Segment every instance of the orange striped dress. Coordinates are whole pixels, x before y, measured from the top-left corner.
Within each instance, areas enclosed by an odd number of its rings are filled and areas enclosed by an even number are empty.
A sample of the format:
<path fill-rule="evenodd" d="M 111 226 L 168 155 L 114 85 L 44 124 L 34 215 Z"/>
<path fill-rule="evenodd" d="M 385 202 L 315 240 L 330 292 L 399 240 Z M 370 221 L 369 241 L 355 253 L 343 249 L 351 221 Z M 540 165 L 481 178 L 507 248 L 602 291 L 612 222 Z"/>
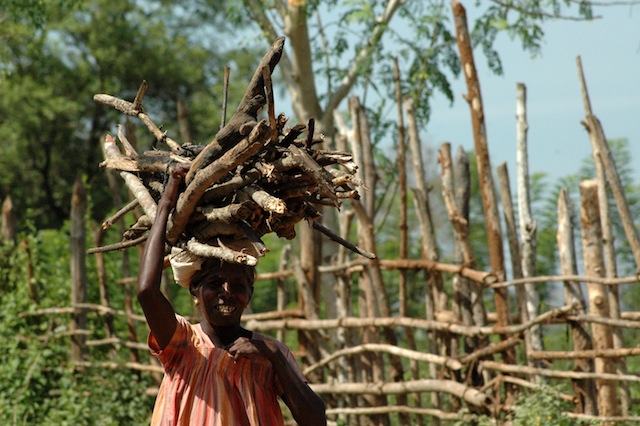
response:
<path fill-rule="evenodd" d="M 282 388 L 269 361 L 261 356 L 241 357 L 235 361 L 227 351 L 215 347 L 209 338 L 202 330 L 199 324 L 193 325 L 177 314 L 178 324 L 175 333 L 170 342 L 164 350 L 159 350 L 153 335 L 149 335 L 149 347 L 163 365 L 165 374 L 158 393 L 151 422 L 151 426 L 188 425 L 226 426 L 265 425 L 284 425 L 283 417 L 277 397 L 282 394 Z M 282 348 L 293 369 L 303 377 L 295 359 L 289 350 L 283 343 L 276 341 Z M 253 332 L 253 339 L 270 339 L 272 338 Z"/>

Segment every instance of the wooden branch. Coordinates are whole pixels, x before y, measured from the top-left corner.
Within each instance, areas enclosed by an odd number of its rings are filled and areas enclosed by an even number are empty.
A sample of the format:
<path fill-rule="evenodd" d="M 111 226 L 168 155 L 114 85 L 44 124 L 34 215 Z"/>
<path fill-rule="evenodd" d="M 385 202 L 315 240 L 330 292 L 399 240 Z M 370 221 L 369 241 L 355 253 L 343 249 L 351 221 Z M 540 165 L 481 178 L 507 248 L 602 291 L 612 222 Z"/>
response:
<path fill-rule="evenodd" d="M 132 247 L 138 245 L 142 243 L 147 240 L 148 235 L 144 235 L 140 237 L 133 240 L 124 241 L 110 245 L 88 249 L 87 252 L 89 254 L 101 253 L 111 251 L 120 250 Z"/>
<path fill-rule="evenodd" d="M 116 362 L 88 362 L 74 362 L 74 366 L 78 367 L 89 368 L 112 369 L 116 370 L 125 368 L 134 370 L 139 371 L 159 373 L 164 373 L 164 369 L 160 366 L 145 364 L 134 362 L 124 362 L 120 363 Z"/>
<path fill-rule="evenodd" d="M 518 335 L 509 338 L 496 343 L 490 344 L 489 346 L 483 347 L 458 359 L 463 364 L 468 364 L 476 361 L 481 358 L 510 349 L 516 346 L 522 342 L 522 338 Z"/>
<path fill-rule="evenodd" d="M 582 321 L 605 325 L 635 329 L 640 328 L 640 321 L 634 320 L 615 319 L 604 317 L 592 315 L 574 315 L 572 316 L 568 316 L 566 320 L 575 321 Z"/>
<path fill-rule="evenodd" d="M 527 354 L 528 357 L 532 359 L 547 360 L 572 359 L 592 359 L 597 357 L 604 358 L 617 358 L 633 356 L 640 356 L 640 348 L 636 347 L 637 348 L 626 348 L 595 350 L 567 351 L 532 351 Z"/>
<path fill-rule="evenodd" d="M 146 351 L 150 350 L 148 344 L 144 343 L 137 342 L 133 342 L 116 337 L 110 337 L 108 338 L 100 339 L 88 340 L 84 343 L 88 346 L 101 346 L 108 345 L 119 346 L 123 346 L 128 348 Z"/>
<path fill-rule="evenodd" d="M 310 384 L 311 388 L 318 394 L 332 394 L 336 395 L 351 394 L 398 395 L 416 392 L 437 392 L 450 394 L 459 398 L 472 405 L 481 407 L 491 403 L 487 395 L 475 389 L 451 380 L 422 379 L 424 380 L 414 380 L 402 382 L 386 383 L 342 383 Z"/>
<path fill-rule="evenodd" d="M 304 318 L 304 311 L 300 309 L 284 309 L 280 310 L 260 313 L 248 314 L 242 316 L 242 321 L 257 321 L 268 320 L 276 318 Z"/>
<path fill-rule="evenodd" d="M 482 284 L 489 286 L 497 280 L 496 276 L 489 272 L 477 271 L 463 265 L 446 264 L 444 263 L 427 259 L 409 259 L 403 260 L 380 259 L 379 262 L 382 267 L 388 269 L 425 269 L 431 271 L 436 271 L 448 273 L 457 274 L 463 277 Z"/>
<path fill-rule="evenodd" d="M 563 414 L 570 418 L 589 421 L 594 422 L 597 424 L 604 424 L 618 422 L 622 423 L 626 422 L 633 423 L 640 423 L 640 416 L 603 416 L 591 415 L 576 413 L 567 412 Z"/>
<path fill-rule="evenodd" d="M 121 142 L 125 151 L 125 155 L 134 159 L 138 157 L 138 153 L 128 139 L 125 134 L 123 126 L 119 124 L 117 127 L 118 140 Z"/>
<path fill-rule="evenodd" d="M 101 225 L 101 229 L 105 230 L 109 228 L 116 222 L 122 218 L 128 213 L 132 211 L 140 205 L 138 200 L 134 199 L 124 206 L 117 212 L 112 216 L 104 220 Z"/>
<path fill-rule="evenodd" d="M 228 90 L 230 73 L 230 69 L 229 65 L 224 67 L 223 88 L 223 105 L 222 110 L 221 123 L 220 128 L 222 129 L 226 125 L 227 117 L 228 94 Z"/>
<path fill-rule="evenodd" d="M 440 331 L 465 336 L 482 336 L 496 334 L 520 334 L 532 326 L 546 322 L 563 315 L 573 310 L 574 306 L 565 306 L 544 313 L 525 324 L 513 325 L 502 327 L 498 326 L 470 327 L 457 324 L 438 321 L 401 317 L 356 318 L 352 317 L 337 319 L 300 320 L 292 319 L 273 321 L 252 321 L 247 323 L 247 327 L 255 331 L 268 331 L 282 329 L 317 330 L 343 327 L 348 328 L 373 327 L 412 327 L 427 330 Z"/>
<path fill-rule="evenodd" d="M 257 259 L 253 256 L 247 253 L 236 251 L 224 246 L 220 241 L 218 247 L 200 243 L 194 239 L 191 239 L 187 244 L 187 250 L 197 256 L 209 258 L 217 258 L 229 263 L 245 264 L 251 266 L 255 266 L 257 263 Z"/>
<path fill-rule="evenodd" d="M 327 228 L 318 222 L 313 220 L 312 224 L 313 228 L 319 231 L 328 237 L 332 240 L 338 243 L 352 251 L 366 258 L 371 259 L 375 259 L 377 258 L 376 254 L 372 253 L 357 246 L 344 239 Z"/>
<path fill-rule="evenodd" d="M 582 275 L 567 275 L 540 276 L 496 282 L 487 285 L 487 287 L 492 288 L 509 287 L 515 285 L 520 285 L 529 282 L 565 281 L 580 281 L 584 282 L 587 281 L 604 285 L 614 285 L 623 284 L 640 283 L 640 275 L 616 278 L 594 277 Z"/>
<path fill-rule="evenodd" d="M 640 382 L 640 376 L 636 375 L 624 375 L 605 373 L 597 373 L 575 372 L 536 368 L 519 365 L 510 365 L 493 361 L 480 361 L 480 367 L 485 369 L 507 373 L 534 375 L 538 375 L 552 378 L 567 379 L 595 379 L 615 381 L 619 381 Z"/>
<path fill-rule="evenodd" d="M 460 370 L 462 366 L 461 362 L 452 358 L 417 351 L 398 347 L 387 344 L 367 343 L 353 347 L 347 348 L 333 352 L 331 355 L 307 367 L 303 370 L 303 374 L 308 374 L 317 369 L 326 365 L 336 359 L 347 356 L 367 352 L 372 352 L 387 353 L 417 361 L 421 361 L 445 366 L 453 370 Z"/>
<path fill-rule="evenodd" d="M 243 188 L 243 191 L 247 193 L 251 199 L 259 205 L 264 211 L 280 214 L 285 214 L 287 211 L 287 206 L 285 202 L 278 198 L 268 193 L 257 185 L 253 184 Z"/>
<path fill-rule="evenodd" d="M 256 121 L 258 111 L 264 106 L 266 99 L 266 94 L 264 88 L 264 73 L 267 68 L 271 74 L 281 58 L 285 41 L 284 37 L 279 37 L 274 42 L 269 50 L 264 56 L 256 69 L 243 97 L 238 106 L 236 111 L 227 124 L 216 134 L 215 139 L 217 143 L 224 147 L 231 146 L 242 139 L 241 130 L 242 126 L 252 121 Z"/>
<path fill-rule="evenodd" d="M 369 415 L 393 413 L 402 413 L 422 415 L 437 418 L 443 420 L 458 420 L 462 417 L 461 414 L 451 413 L 441 410 L 430 408 L 423 408 L 407 406 L 390 405 L 392 406 L 378 407 L 361 407 L 329 408 L 325 411 L 328 416 L 345 415 Z"/>
<path fill-rule="evenodd" d="M 202 207 L 200 211 L 206 218 L 208 221 L 215 222 L 221 222 L 226 224 L 230 224 L 242 220 L 246 220 L 252 212 L 252 209 L 245 203 L 239 203 L 235 204 L 229 204 L 223 207 L 215 207 L 210 205 Z"/>
<path fill-rule="evenodd" d="M 236 145 L 215 161 L 206 167 L 198 171 L 186 190 L 180 195 L 172 220 L 171 226 L 168 232 L 167 239 L 170 243 L 175 243 L 185 228 L 190 215 L 195 209 L 197 203 L 210 185 L 218 181 L 231 170 L 238 165 L 243 163 L 258 151 L 268 140 L 269 132 L 269 128 L 265 121 L 263 120 L 256 125 L 249 136 Z"/>
<path fill-rule="evenodd" d="M 144 315 L 129 314 L 124 311 L 111 308 L 97 304 L 81 303 L 83 304 L 78 304 L 68 307 L 46 308 L 36 310 L 29 312 L 23 312 L 18 315 L 21 318 L 32 316 L 70 314 L 81 311 L 94 311 L 100 315 L 115 315 L 133 319 L 139 321 L 146 321 Z"/>
<path fill-rule="evenodd" d="M 93 98 L 96 103 L 111 107 L 120 111 L 127 115 L 139 118 L 147 127 L 156 139 L 157 141 L 164 142 L 174 152 L 178 152 L 182 149 L 179 144 L 171 138 L 167 137 L 166 133 L 161 130 L 153 122 L 149 116 L 145 113 L 139 104 L 137 109 L 135 104 L 106 94 L 96 94 Z"/>

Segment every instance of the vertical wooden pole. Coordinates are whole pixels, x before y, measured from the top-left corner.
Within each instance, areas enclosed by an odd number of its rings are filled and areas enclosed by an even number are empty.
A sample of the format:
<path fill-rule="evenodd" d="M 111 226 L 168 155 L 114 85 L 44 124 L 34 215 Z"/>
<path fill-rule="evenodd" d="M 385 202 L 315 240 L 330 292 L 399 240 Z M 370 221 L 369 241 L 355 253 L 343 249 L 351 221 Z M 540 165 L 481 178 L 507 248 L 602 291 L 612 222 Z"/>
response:
<path fill-rule="evenodd" d="M 603 277 L 604 267 L 602 248 L 602 237 L 597 194 L 597 182 L 593 180 L 587 180 L 580 183 L 581 205 L 580 213 L 582 232 L 582 244 L 586 276 Z M 616 395 L 616 383 L 610 380 L 596 379 L 598 410 L 599 415 L 607 417 L 616 416 L 618 411 Z M 587 286 L 589 301 L 589 313 L 595 316 L 606 318 L 610 318 L 609 311 L 607 289 L 603 284 L 588 282 Z M 592 326 L 594 346 L 596 350 L 609 349 L 613 348 L 611 329 L 609 325 L 593 323 Z M 595 361 L 595 372 L 613 374 L 615 371 L 612 359 L 597 357 Z"/>
<path fill-rule="evenodd" d="M 407 193 L 406 150 L 405 129 L 403 107 L 401 79 L 400 71 L 398 59 L 394 58 L 395 97 L 398 115 L 397 162 L 399 181 L 400 211 L 399 230 L 399 259 L 408 259 L 408 257 Z M 402 317 L 408 317 L 407 271 L 403 268 L 399 273 L 399 315 Z M 415 337 L 412 329 L 407 327 L 404 331 L 407 337 L 407 344 L 410 349 L 416 349 Z M 420 374 L 418 363 L 413 360 L 410 364 L 413 378 L 418 379 Z M 420 393 L 413 394 L 413 399 L 416 406 L 422 406 L 422 399 Z M 421 415 L 414 419 L 412 424 L 420 425 L 424 424 Z"/>
<path fill-rule="evenodd" d="M 456 38 L 468 91 L 466 99 L 470 107 L 474 141 L 478 167 L 478 175 L 487 231 L 490 262 L 492 272 L 501 280 L 505 279 L 504 257 L 501 228 L 498 209 L 498 204 L 495 192 L 490 161 L 485 121 L 480 86 L 475 65 L 469 32 L 467 25 L 466 10 L 458 1 L 452 1 L 452 7 L 456 32 Z M 494 301 L 497 317 L 496 326 L 504 326 L 509 323 L 508 292 L 506 288 L 494 290 Z M 509 349 L 502 354 L 505 363 L 512 364 L 516 362 L 514 349 Z M 508 403 L 512 403 L 515 397 L 513 386 L 506 384 Z"/>
<path fill-rule="evenodd" d="M 536 272 L 537 230 L 537 225 L 531 214 L 530 183 L 528 161 L 528 150 L 527 139 L 528 125 L 526 115 L 526 86 L 522 83 L 518 83 L 516 89 L 517 151 L 517 179 L 518 211 L 520 234 L 521 239 L 522 273 L 524 278 L 534 277 Z M 524 283 L 527 316 L 529 320 L 535 318 L 540 314 L 540 299 L 536 283 Z M 526 332 L 528 350 L 544 351 L 541 325 L 535 325 Z M 541 376 L 535 376 L 538 382 L 542 381 Z M 541 363 L 537 362 L 535 366 L 542 367 Z"/>
<path fill-rule="evenodd" d="M 2 223 L 1 240 L 5 242 L 10 244 L 15 245 L 16 241 L 16 230 L 15 215 L 12 201 L 10 195 L 7 195 L 4 200 L 2 206 Z"/>
<path fill-rule="evenodd" d="M 87 278 L 86 275 L 86 239 L 85 217 L 87 205 L 86 193 L 81 177 L 78 176 L 73 186 L 71 204 L 71 229 L 70 233 L 71 255 L 71 305 L 74 306 L 79 303 L 86 303 L 87 298 L 86 293 Z M 85 336 L 79 334 L 72 334 L 71 341 L 71 358 L 72 362 L 79 362 L 83 361 Z M 74 332 L 86 329 L 87 320 L 85 311 L 76 311 L 72 316 L 70 330 Z"/>
<path fill-rule="evenodd" d="M 618 275 L 613 233 L 609 208 L 609 198 L 607 190 L 607 173 L 605 169 L 605 161 L 610 155 L 603 129 L 598 119 L 593 114 L 580 57 L 578 57 L 577 62 L 584 107 L 586 116 L 585 125 L 588 130 L 598 185 L 598 195 L 602 232 L 605 269 L 605 277 L 614 278 Z M 619 289 L 617 285 L 610 285 L 608 289 L 610 316 L 615 319 L 620 319 Z M 627 415 L 631 404 L 631 397 L 628 382 L 620 382 L 621 393 L 620 398 L 622 415 Z M 614 191 L 620 183 L 615 165 L 611 158 L 607 167 Z M 623 336 L 623 330 L 619 327 L 612 327 L 614 348 L 620 348 L 624 347 Z M 618 190 L 619 196 L 615 198 L 619 208 L 624 209 L 621 213 L 622 217 L 629 217 L 627 204 L 623 191 Z M 632 247 L 639 247 L 633 236 L 637 234 L 634 226 L 629 225 L 624 228 L 629 236 L 629 242 Z M 626 361 L 623 357 L 616 360 L 616 368 L 619 374 L 627 374 Z"/>
<path fill-rule="evenodd" d="M 558 223 L 557 240 L 560 266 L 563 275 L 577 275 L 577 266 L 573 228 L 574 224 L 573 211 L 570 199 L 566 190 L 561 189 L 558 200 Z M 596 389 L 593 380 L 587 379 L 573 380 L 573 385 L 576 396 L 576 412 L 589 415 L 597 415 Z M 592 350 L 593 346 L 591 335 L 585 323 L 572 321 L 570 323 L 574 350 Z M 580 282 L 564 281 L 565 295 L 565 304 L 569 305 L 576 304 L 577 314 L 585 314 L 586 305 Z M 593 359 L 575 359 L 575 371 L 582 372 L 594 372 Z"/>
<path fill-rule="evenodd" d="M 179 130 L 180 138 L 183 144 L 187 144 L 191 143 L 191 138 L 188 119 L 189 115 L 187 107 L 186 102 L 183 98 L 179 98 L 177 102 L 177 113 Z"/>
<path fill-rule="evenodd" d="M 422 257 L 427 259 L 437 261 L 439 257 L 429 200 L 429 191 L 425 175 L 422 154 L 422 146 L 420 141 L 416 114 L 414 106 L 414 99 L 406 98 L 404 103 L 407 116 L 408 138 L 416 187 L 413 192 L 415 209 L 420 224 L 421 236 Z M 443 289 L 443 281 L 440 273 L 425 271 L 426 278 L 425 303 L 425 314 L 427 320 L 434 320 L 437 312 L 444 310 L 447 304 L 446 295 Z M 439 336 L 437 332 L 429 332 L 429 351 L 434 354 L 439 353 L 438 344 Z M 431 396 L 432 406 L 441 408 L 440 394 L 433 392 Z M 439 375 L 436 364 L 429 364 L 430 377 L 435 378 Z M 434 419 L 435 425 L 439 424 L 439 419 Z"/>

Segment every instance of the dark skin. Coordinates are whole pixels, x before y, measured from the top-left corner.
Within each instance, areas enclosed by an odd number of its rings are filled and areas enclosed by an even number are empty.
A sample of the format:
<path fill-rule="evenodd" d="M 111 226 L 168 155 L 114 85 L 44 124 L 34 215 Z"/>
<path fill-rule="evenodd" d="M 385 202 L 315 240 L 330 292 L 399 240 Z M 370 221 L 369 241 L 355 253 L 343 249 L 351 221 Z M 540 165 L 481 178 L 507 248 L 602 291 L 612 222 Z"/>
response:
<path fill-rule="evenodd" d="M 305 426 L 326 425 L 325 405 L 321 398 L 292 370 L 281 348 L 272 341 L 252 339 L 253 333 L 241 327 L 241 314 L 249 304 L 253 291 L 253 280 L 237 266 L 225 263 L 218 268 L 211 267 L 194 297 L 194 302 L 199 306 L 202 313 L 201 327 L 215 346 L 227 350 L 234 358 L 258 356 L 269 359 L 284 390 L 282 397 L 297 423 Z M 165 236 L 169 214 L 176 204 L 181 184 L 188 170 L 188 165 L 179 164 L 171 170 L 167 184 L 158 205 L 154 223 L 150 231 L 145 250 L 141 259 L 137 290 L 137 296 L 149 326 L 161 350 L 169 344 L 177 326 L 177 320 L 172 306 L 160 290 L 160 285 L 164 261 Z"/>

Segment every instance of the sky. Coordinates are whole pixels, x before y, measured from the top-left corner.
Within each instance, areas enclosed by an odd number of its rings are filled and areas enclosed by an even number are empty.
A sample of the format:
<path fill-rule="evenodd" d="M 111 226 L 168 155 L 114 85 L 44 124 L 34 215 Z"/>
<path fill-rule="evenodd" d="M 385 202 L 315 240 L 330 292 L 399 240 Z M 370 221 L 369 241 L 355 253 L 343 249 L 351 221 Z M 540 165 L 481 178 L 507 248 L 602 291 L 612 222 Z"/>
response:
<path fill-rule="evenodd" d="M 510 39 L 507 34 L 502 34 L 495 45 L 500 55 L 504 72 L 502 76 L 494 75 L 486 65 L 486 60 L 478 49 L 474 51 L 485 113 L 491 165 L 494 171 L 499 164 L 507 162 L 511 182 L 514 187 L 516 176 L 516 84 L 525 83 L 527 94 L 528 152 L 530 173 L 544 173 L 553 179 L 577 172 L 583 161 L 591 155 L 589 137 L 581 122 L 585 116 L 576 62 L 577 56 L 581 57 L 593 112 L 600 120 L 607 139 L 626 138 L 630 143 L 632 161 L 640 161 L 640 4 L 635 6 L 612 6 L 596 9 L 595 15 L 602 15 L 602 19 L 589 22 L 562 21 L 544 23 L 545 36 L 541 54 L 533 59 L 529 52 L 523 52 L 519 41 Z M 461 145 L 466 149 L 474 149 L 469 106 L 462 96 L 467 93 L 466 84 L 462 76 L 453 82 L 456 99 L 452 107 L 444 96 L 434 99 L 432 116 L 423 137 L 428 145 L 439 147 L 444 141 L 451 142 L 453 152 Z M 473 9 L 467 8 L 468 20 L 473 19 Z M 640 181 L 640 167 L 635 172 L 636 182 Z"/>

